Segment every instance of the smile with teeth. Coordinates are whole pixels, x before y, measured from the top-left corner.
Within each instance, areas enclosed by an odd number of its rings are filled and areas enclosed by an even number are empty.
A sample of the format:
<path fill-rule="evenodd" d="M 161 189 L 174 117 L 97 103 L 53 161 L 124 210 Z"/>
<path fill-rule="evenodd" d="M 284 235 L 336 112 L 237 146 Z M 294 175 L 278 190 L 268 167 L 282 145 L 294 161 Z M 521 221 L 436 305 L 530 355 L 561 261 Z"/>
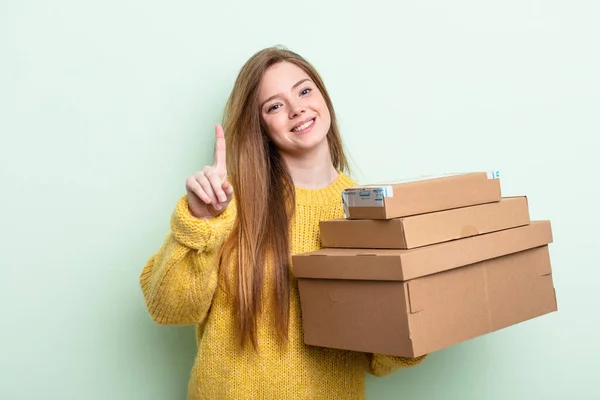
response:
<path fill-rule="evenodd" d="M 304 130 L 311 126 L 315 121 L 314 117 L 313 119 L 312 119 L 297 127 L 292 129 L 292 132 L 299 132 Z"/>

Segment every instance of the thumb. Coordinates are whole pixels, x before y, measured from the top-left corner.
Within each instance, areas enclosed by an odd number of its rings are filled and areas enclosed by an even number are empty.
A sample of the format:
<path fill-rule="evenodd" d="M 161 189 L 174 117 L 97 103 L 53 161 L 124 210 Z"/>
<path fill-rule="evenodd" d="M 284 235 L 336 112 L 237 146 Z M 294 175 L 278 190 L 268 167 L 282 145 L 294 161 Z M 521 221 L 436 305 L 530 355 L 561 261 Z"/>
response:
<path fill-rule="evenodd" d="M 226 193 L 228 202 L 229 201 L 231 201 L 234 192 L 233 187 L 226 178 L 222 184 L 222 188 L 225 193 Z"/>

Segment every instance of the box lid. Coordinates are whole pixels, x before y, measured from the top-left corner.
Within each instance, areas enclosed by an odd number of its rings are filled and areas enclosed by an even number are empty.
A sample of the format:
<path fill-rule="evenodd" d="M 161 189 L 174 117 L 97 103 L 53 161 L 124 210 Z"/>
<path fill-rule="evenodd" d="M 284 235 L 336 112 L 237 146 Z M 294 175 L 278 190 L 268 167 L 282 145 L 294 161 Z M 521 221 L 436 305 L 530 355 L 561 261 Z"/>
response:
<path fill-rule="evenodd" d="M 385 220 L 369 219 L 348 219 L 342 218 L 320 221 L 319 225 L 321 236 L 322 248 L 353 248 L 406 249 L 424 246 L 525 225 L 530 223 L 527 196 L 514 196 L 503 198 L 497 202 L 483 204 Z"/>
<path fill-rule="evenodd" d="M 533 221 L 528 225 L 427 246 L 411 249 L 357 249 L 327 248 L 316 251 L 293 256 L 293 273 L 298 278 L 376 280 L 398 280 L 403 281 L 459 267 L 548 244 L 553 241 L 550 221 Z"/>
<path fill-rule="evenodd" d="M 498 171 L 478 172 L 456 173 L 420 177 L 379 184 L 360 185 L 344 189 L 342 195 L 345 217 L 349 219 L 387 219 L 455 208 L 498 201 L 502 198 Z"/>

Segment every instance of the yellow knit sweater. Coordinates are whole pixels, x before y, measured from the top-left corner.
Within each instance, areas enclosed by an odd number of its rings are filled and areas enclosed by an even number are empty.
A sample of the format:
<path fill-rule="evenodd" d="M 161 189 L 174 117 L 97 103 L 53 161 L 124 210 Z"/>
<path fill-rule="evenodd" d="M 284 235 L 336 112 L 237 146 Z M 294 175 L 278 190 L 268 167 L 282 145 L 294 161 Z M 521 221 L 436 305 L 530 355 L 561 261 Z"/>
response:
<path fill-rule="evenodd" d="M 217 218 L 201 220 L 193 217 L 189 212 L 185 195 L 177 204 L 171 219 L 171 230 L 159 251 L 149 259 L 141 274 L 140 283 L 149 313 L 156 322 L 162 324 L 196 324 L 198 354 L 189 381 L 188 400 L 303 399 L 364 399 L 364 375 L 368 373 L 378 376 L 386 375 L 399 368 L 418 364 L 424 357 L 410 359 L 308 346 L 303 343 L 300 305 L 296 282 L 292 277 L 289 344 L 281 348 L 271 325 L 271 296 L 266 296 L 258 326 L 259 355 L 249 346 L 244 351 L 238 348 L 238 335 L 233 313 L 233 300 L 218 281 L 217 253 L 231 229 L 235 214 L 235 207 L 233 203 Z M 292 222 L 291 241 L 292 255 L 320 249 L 318 222 L 343 216 L 341 193 L 344 188 L 356 184 L 347 176 L 340 173 L 336 180 L 325 188 L 315 190 L 296 188 L 296 213 Z M 265 288 L 270 285 L 267 270 Z"/>

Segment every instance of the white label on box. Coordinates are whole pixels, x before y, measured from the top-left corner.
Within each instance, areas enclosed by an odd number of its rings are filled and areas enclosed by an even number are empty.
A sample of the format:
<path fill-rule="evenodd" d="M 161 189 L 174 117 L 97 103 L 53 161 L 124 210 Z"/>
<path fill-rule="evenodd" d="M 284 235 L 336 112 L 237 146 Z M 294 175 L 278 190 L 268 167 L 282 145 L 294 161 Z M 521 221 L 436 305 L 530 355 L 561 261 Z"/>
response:
<path fill-rule="evenodd" d="M 499 179 L 500 177 L 500 172 L 497 170 L 493 170 L 495 171 L 488 171 L 487 174 L 488 179 Z"/>
<path fill-rule="evenodd" d="M 386 197 L 393 197 L 393 190 L 392 186 L 363 186 L 359 187 L 355 187 L 344 189 L 343 196 L 344 203 L 351 207 L 383 207 L 383 199 Z"/>
<path fill-rule="evenodd" d="M 344 207 L 345 216 L 348 217 L 348 207 L 384 207 L 384 197 L 393 197 L 393 190 L 392 186 L 386 186 L 364 186 L 347 188 L 342 193 L 342 199 Z"/>

